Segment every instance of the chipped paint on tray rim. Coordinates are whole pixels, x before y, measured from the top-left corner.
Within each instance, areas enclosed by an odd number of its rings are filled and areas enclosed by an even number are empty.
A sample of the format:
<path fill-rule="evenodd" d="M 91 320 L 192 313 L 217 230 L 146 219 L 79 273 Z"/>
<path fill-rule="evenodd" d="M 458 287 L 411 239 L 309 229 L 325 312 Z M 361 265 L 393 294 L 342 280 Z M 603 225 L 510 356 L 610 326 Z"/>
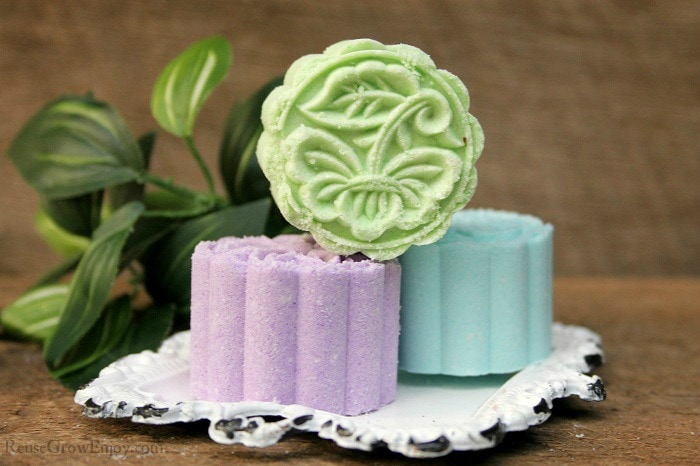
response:
<path fill-rule="evenodd" d="M 586 401 L 603 401 L 606 395 L 604 384 L 598 376 L 586 374 L 605 361 L 600 337 L 589 329 L 555 323 L 553 327 L 553 351 L 546 360 L 529 366 L 498 384 L 474 412 L 459 419 L 421 424 L 414 419 L 404 419 L 389 405 L 369 414 L 351 417 L 343 416 L 302 406 L 250 401 L 226 403 L 192 400 L 186 395 L 189 369 L 189 331 L 180 332 L 167 339 L 157 352 L 147 351 L 127 356 L 104 368 L 96 379 L 76 392 L 75 402 L 83 406 L 83 415 L 95 418 L 115 418 L 130 417 L 135 423 L 162 424 L 210 420 L 209 436 L 218 443 L 263 447 L 275 444 L 289 431 L 315 432 L 320 437 L 332 440 L 341 447 L 364 450 L 384 448 L 415 458 L 441 457 L 454 450 L 478 450 L 492 447 L 499 443 L 507 432 L 524 430 L 549 418 L 553 400 L 574 395 Z M 443 397 L 442 383 L 449 385 L 459 378 L 442 378 L 438 376 L 436 385 L 406 387 L 398 392 L 396 404 L 401 403 L 402 393 L 412 393 L 428 406 L 436 406 L 455 399 Z M 454 395 L 468 399 L 485 392 L 464 386 L 454 385 L 450 389 Z M 420 376 L 406 375 L 399 383 L 400 390 L 407 378 Z"/>

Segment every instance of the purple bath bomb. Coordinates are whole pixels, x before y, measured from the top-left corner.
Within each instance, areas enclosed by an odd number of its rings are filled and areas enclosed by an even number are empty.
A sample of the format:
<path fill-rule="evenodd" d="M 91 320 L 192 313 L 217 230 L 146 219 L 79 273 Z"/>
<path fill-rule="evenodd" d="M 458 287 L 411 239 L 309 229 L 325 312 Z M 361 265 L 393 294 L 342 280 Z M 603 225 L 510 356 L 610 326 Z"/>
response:
<path fill-rule="evenodd" d="M 214 401 L 268 401 L 286 404 L 298 404 L 345 415 L 355 415 L 372 411 L 394 400 L 396 389 L 399 323 L 400 267 L 397 261 L 377 262 L 360 255 L 345 257 L 325 251 L 308 235 L 283 235 L 272 239 L 265 237 L 226 238 L 213 242 L 202 242 L 196 248 L 192 259 L 191 372 L 190 390 L 193 398 Z"/>

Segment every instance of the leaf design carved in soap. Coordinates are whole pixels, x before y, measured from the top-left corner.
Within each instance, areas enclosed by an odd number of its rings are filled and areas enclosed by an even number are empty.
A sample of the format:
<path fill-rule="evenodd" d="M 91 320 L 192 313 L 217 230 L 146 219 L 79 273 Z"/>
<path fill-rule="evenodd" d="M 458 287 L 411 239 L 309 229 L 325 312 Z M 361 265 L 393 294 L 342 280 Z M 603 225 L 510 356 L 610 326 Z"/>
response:
<path fill-rule="evenodd" d="M 322 247 L 339 254 L 361 252 L 374 259 L 390 259 L 402 253 L 411 245 L 431 243 L 443 235 L 454 212 L 462 208 L 472 195 L 476 182 L 474 164 L 483 146 L 483 135 L 477 121 L 468 112 L 468 96 L 463 84 L 454 76 L 436 68 L 427 55 L 407 45 L 385 46 L 374 41 L 362 40 L 336 44 L 322 55 L 306 57 L 291 67 L 283 85 L 271 94 L 263 109 L 264 131 L 258 150 L 261 166 L 270 180 L 273 196 L 288 221 L 303 230 L 310 231 Z"/>

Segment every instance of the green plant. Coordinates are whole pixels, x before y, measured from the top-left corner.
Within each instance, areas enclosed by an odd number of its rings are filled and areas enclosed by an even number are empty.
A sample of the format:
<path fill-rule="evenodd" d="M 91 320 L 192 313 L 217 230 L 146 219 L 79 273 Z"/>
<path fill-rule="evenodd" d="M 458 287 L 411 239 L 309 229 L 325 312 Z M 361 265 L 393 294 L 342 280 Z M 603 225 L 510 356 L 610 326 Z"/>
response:
<path fill-rule="evenodd" d="M 269 196 L 269 186 L 256 161 L 255 147 L 262 128 L 259 117 L 263 99 L 280 82 L 277 78 L 264 86 L 248 100 L 234 105 L 227 120 L 219 154 L 219 167 L 227 193 L 225 198 L 216 194 L 213 177 L 194 141 L 195 122 L 203 104 L 228 73 L 232 60 L 231 46 L 224 38 L 216 36 L 197 42 L 174 59 L 160 74 L 152 91 L 151 111 L 161 128 L 181 139 L 195 160 L 207 184 L 207 192 L 198 192 L 152 173 L 149 168 L 156 140 L 155 131 L 136 138 L 113 107 L 90 96 L 64 96 L 49 103 L 28 121 L 9 147 L 9 156 L 27 183 L 38 193 L 41 201 L 36 220 L 37 231 L 66 258 L 0 314 L 0 323 L 7 332 L 19 337 L 43 342 L 45 364 L 55 378 L 73 388 L 94 378 L 100 369 L 123 355 L 156 347 L 175 329 L 186 328 L 189 323 L 190 257 L 196 243 L 230 235 L 273 235 L 289 229 Z"/>

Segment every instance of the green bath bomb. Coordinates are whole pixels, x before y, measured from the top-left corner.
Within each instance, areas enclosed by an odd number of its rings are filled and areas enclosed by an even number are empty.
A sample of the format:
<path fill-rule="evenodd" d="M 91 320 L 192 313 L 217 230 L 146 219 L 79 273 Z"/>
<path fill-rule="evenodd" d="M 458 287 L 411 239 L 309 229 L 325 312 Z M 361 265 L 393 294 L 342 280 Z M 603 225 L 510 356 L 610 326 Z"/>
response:
<path fill-rule="evenodd" d="M 439 70 L 427 54 L 409 45 L 384 45 L 368 38 L 337 43 L 323 53 L 300 58 L 288 70 L 283 83 L 268 96 L 262 108 L 263 133 L 258 146 L 259 163 L 270 183 L 273 197 L 286 219 L 299 229 L 311 232 L 318 243 L 331 252 L 346 255 L 360 252 L 373 259 L 386 260 L 399 256 L 412 244 L 430 244 L 445 234 L 454 212 L 463 208 L 474 192 L 477 180 L 475 163 L 483 148 L 483 133 L 477 120 L 468 113 L 469 99 L 466 87 L 456 76 L 444 70 Z"/>

